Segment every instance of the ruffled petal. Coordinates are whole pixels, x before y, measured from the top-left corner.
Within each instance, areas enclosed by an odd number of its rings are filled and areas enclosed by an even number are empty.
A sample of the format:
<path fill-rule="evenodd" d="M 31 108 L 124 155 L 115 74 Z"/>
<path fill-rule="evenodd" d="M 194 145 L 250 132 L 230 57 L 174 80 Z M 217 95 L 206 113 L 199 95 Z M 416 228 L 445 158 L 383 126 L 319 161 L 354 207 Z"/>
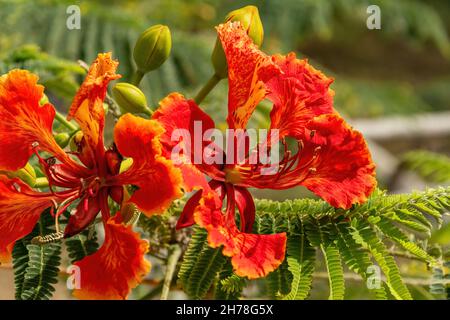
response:
<path fill-rule="evenodd" d="M 163 149 L 163 154 L 167 159 L 172 159 L 176 162 L 176 166 L 182 170 L 184 184 L 184 188 L 188 191 L 205 186 L 207 182 L 202 172 L 207 173 L 212 177 L 221 173 L 217 167 L 218 166 L 206 164 L 203 158 L 205 148 L 209 146 L 210 142 L 204 142 L 202 138 L 207 130 L 216 128 L 214 122 L 205 112 L 203 112 L 194 101 L 185 99 L 184 96 L 178 93 L 172 93 L 161 101 L 159 107 L 153 115 L 152 119 L 156 120 L 163 126 L 165 130 L 160 139 Z M 175 154 L 177 158 L 172 158 L 172 152 L 175 146 L 183 144 L 183 151 L 187 152 L 182 154 Z M 199 145 L 194 142 L 196 135 L 198 140 L 203 142 Z M 179 135 L 174 131 L 178 129 Z"/>
<path fill-rule="evenodd" d="M 68 114 L 68 119 L 75 119 L 82 129 L 84 137 L 92 155 L 92 159 L 102 159 L 104 152 L 103 138 L 104 120 L 104 113 L 103 102 L 106 95 L 108 83 L 113 80 L 120 78 L 115 72 L 119 63 L 111 58 L 111 53 L 99 54 L 97 58 L 90 67 L 89 71 L 84 81 L 80 87 L 73 101 Z M 99 165 L 100 170 L 105 166 Z"/>
<path fill-rule="evenodd" d="M 105 241 L 100 249 L 95 253 L 73 264 L 80 268 L 80 288 L 73 291 L 74 296 L 80 299 L 106 299 L 111 300 L 126 299 L 132 289 L 136 287 L 150 270 L 150 263 L 145 259 L 145 255 L 148 250 L 149 246 L 147 241 L 141 240 L 139 234 L 132 231 L 131 226 L 125 226 L 119 213 L 115 216 L 108 220 L 105 226 Z"/>
<path fill-rule="evenodd" d="M 308 174 L 302 184 L 334 206 L 346 209 L 350 208 L 353 204 L 365 202 L 376 186 L 375 167 L 366 143 L 361 133 L 354 130 L 344 122 L 342 118 L 336 115 L 322 115 L 307 124 L 304 137 L 305 145 L 304 151 L 311 155 L 316 154 L 316 159 L 308 169 Z"/>
<path fill-rule="evenodd" d="M 164 212 L 176 198 L 179 198 L 182 194 L 181 190 L 182 178 L 180 170 L 173 165 L 171 161 L 162 156 L 162 149 L 160 138 L 164 130 L 157 120 L 147 120 L 130 114 L 126 114 L 120 118 L 115 127 L 114 132 L 114 140 L 121 155 L 125 157 L 129 157 L 133 159 L 133 164 L 128 170 L 114 177 L 112 183 L 117 185 L 126 185 L 130 184 L 138 187 L 129 200 L 138 206 L 145 214 L 150 215 Z"/>
<path fill-rule="evenodd" d="M 333 99 L 334 93 L 329 87 L 333 80 L 309 65 L 306 59 L 303 60 L 297 59 L 294 53 L 291 53 L 286 56 L 277 55 L 272 58 L 283 72 L 279 76 L 271 78 L 266 84 L 270 92 L 268 97 L 274 104 L 271 114 L 271 128 L 279 129 L 279 135 L 281 139 L 286 136 L 297 137 L 301 134 L 306 123 L 316 116 L 323 114 L 329 114 L 334 112 L 333 107 Z"/>
<path fill-rule="evenodd" d="M 209 192 L 204 194 L 196 211 L 194 216 L 196 223 L 208 231 L 208 239 L 209 245 L 215 248 L 223 246 L 222 251 L 224 255 L 230 257 L 235 273 L 240 276 L 252 279 L 266 276 L 270 272 L 278 268 L 284 259 L 286 242 L 286 233 L 264 235 L 245 233 L 239 231 L 235 224 L 234 218 L 234 214 L 228 214 L 224 215 L 222 212 L 222 201 L 217 193 L 213 192 Z"/>
<path fill-rule="evenodd" d="M 30 233 L 39 219 L 42 212 L 46 209 L 52 206 L 52 199 L 51 195 L 35 192 L 27 185 L 18 179 L 10 179 L 0 174 L 0 263 L 4 263 L 9 261 L 12 248 L 15 242 Z"/>
<path fill-rule="evenodd" d="M 49 103 L 41 106 L 39 102 L 43 95 L 44 87 L 37 84 L 38 80 L 37 76 L 25 70 L 13 70 L 0 78 L 0 170 L 15 171 L 25 166 L 30 157 L 33 152 L 33 146 L 37 142 L 41 150 L 44 150 L 58 157 L 62 160 L 67 157 L 63 150 L 59 147 L 52 135 L 52 126 L 55 114 L 55 108 Z"/>
<path fill-rule="evenodd" d="M 217 27 L 219 37 L 227 59 L 228 67 L 228 81 L 229 85 L 228 102 L 228 116 L 227 120 L 230 128 L 245 128 L 247 123 L 258 103 L 266 97 L 267 89 L 264 83 L 274 76 L 280 74 L 280 70 L 268 55 L 266 55 L 258 49 L 239 22 L 228 22 Z"/>

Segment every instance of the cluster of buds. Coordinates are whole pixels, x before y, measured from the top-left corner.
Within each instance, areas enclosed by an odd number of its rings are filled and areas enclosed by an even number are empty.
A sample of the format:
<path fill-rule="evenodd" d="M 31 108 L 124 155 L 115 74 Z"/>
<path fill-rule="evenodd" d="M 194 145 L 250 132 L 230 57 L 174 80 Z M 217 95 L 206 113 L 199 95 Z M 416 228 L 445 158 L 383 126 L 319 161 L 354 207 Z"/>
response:
<path fill-rule="evenodd" d="M 130 112 L 136 114 L 144 114 L 151 115 L 151 111 L 148 105 L 144 94 L 138 87 L 141 80 L 145 74 L 157 69 L 167 60 L 170 54 L 172 43 L 170 30 L 167 26 L 161 25 L 156 25 L 149 28 L 142 33 L 136 42 L 133 53 L 133 57 L 137 68 L 131 83 L 120 83 L 116 84 L 112 91 L 115 99 L 120 108 L 122 113 Z M 262 46 L 264 33 L 262 24 L 257 7 L 250 5 L 230 12 L 226 17 L 224 22 L 234 21 L 240 22 L 250 37 L 257 46 Z M 213 78 L 215 83 L 228 77 L 228 72 L 227 61 L 220 40 L 217 38 L 211 57 L 211 61 L 214 68 L 214 74 Z"/>
<path fill-rule="evenodd" d="M 134 84 L 122 82 L 115 85 L 112 92 L 115 100 L 119 106 L 122 113 L 146 114 L 151 116 L 151 111 L 148 106 L 145 95 L 138 87 L 139 83 L 145 74 L 157 69 L 167 60 L 170 55 L 172 43 L 170 30 L 167 26 L 161 25 L 154 25 L 143 32 L 139 37 L 134 47 L 133 56 L 137 68 L 132 81 Z"/>

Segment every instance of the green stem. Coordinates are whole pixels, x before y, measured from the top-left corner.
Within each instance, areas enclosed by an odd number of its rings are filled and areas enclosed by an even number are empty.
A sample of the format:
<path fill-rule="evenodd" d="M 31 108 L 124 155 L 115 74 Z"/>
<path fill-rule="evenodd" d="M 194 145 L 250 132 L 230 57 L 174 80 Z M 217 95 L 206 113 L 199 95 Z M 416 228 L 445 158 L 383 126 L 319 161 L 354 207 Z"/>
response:
<path fill-rule="evenodd" d="M 78 127 L 67 120 L 66 117 L 57 111 L 56 110 L 55 116 L 56 120 L 60 122 L 63 125 L 69 129 L 69 130 L 74 131 L 78 130 Z"/>
<path fill-rule="evenodd" d="M 34 186 L 36 188 L 44 188 L 49 186 L 49 183 L 46 177 L 40 177 L 36 178 Z"/>
<path fill-rule="evenodd" d="M 176 266 L 181 255 L 181 249 L 179 245 L 175 244 L 176 245 L 172 245 L 169 249 L 169 256 L 167 262 L 167 267 L 161 295 L 161 300 L 167 300 L 168 298 L 173 276 L 176 268 Z"/>
<path fill-rule="evenodd" d="M 140 70 L 136 70 L 133 75 L 131 81 L 131 83 L 137 87 L 139 87 L 139 85 L 142 79 L 145 74 L 146 73 L 141 72 Z"/>
<path fill-rule="evenodd" d="M 221 78 L 215 74 L 208 80 L 208 81 L 204 86 L 198 93 L 195 97 L 194 99 L 197 104 L 200 104 L 204 99 L 219 82 L 220 82 Z"/>
<path fill-rule="evenodd" d="M 142 112 L 147 115 L 151 118 L 154 112 L 154 111 L 148 108 L 147 108 Z"/>

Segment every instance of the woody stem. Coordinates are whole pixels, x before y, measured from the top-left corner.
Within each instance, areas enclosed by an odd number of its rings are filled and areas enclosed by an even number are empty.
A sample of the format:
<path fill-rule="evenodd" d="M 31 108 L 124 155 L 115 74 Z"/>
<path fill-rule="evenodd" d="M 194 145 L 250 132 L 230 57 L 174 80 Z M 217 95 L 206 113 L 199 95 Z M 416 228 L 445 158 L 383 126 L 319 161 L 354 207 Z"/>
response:
<path fill-rule="evenodd" d="M 66 117 L 57 111 L 55 113 L 55 119 L 71 131 L 75 131 L 78 130 L 78 127 L 72 123 L 67 120 Z"/>
<path fill-rule="evenodd" d="M 216 74 L 214 74 L 208 81 L 204 86 L 198 93 L 195 97 L 194 99 L 197 104 L 200 104 L 204 99 L 219 82 L 220 82 L 221 78 Z"/>
<path fill-rule="evenodd" d="M 169 293 L 172 280 L 176 267 L 176 266 L 181 255 L 181 249 L 179 245 L 177 244 L 173 244 L 169 249 L 169 256 L 167 262 L 167 268 L 166 270 L 164 282 L 161 295 L 161 300 L 167 300 L 168 298 Z"/>

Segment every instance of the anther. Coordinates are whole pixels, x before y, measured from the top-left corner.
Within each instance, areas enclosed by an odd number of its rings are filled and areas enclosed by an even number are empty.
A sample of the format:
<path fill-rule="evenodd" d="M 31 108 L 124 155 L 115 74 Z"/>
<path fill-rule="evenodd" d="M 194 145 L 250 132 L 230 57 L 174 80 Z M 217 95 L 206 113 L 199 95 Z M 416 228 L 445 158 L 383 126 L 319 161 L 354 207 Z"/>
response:
<path fill-rule="evenodd" d="M 316 173 L 317 171 L 317 169 L 313 167 L 311 167 L 310 169 L 309 167 L 309 172 L 312 173 Z"/>
<path fill-rule="evenodd" d="M 39 146 L 39 142 L 36 141 L 31 144 L 32 148 L 35 148 Z"/>
<path fill-rule="evenodd" d="M 310 138 L 313 138 L 316 132 L 316 130 L 311 130 L 310 134 Z"/>

